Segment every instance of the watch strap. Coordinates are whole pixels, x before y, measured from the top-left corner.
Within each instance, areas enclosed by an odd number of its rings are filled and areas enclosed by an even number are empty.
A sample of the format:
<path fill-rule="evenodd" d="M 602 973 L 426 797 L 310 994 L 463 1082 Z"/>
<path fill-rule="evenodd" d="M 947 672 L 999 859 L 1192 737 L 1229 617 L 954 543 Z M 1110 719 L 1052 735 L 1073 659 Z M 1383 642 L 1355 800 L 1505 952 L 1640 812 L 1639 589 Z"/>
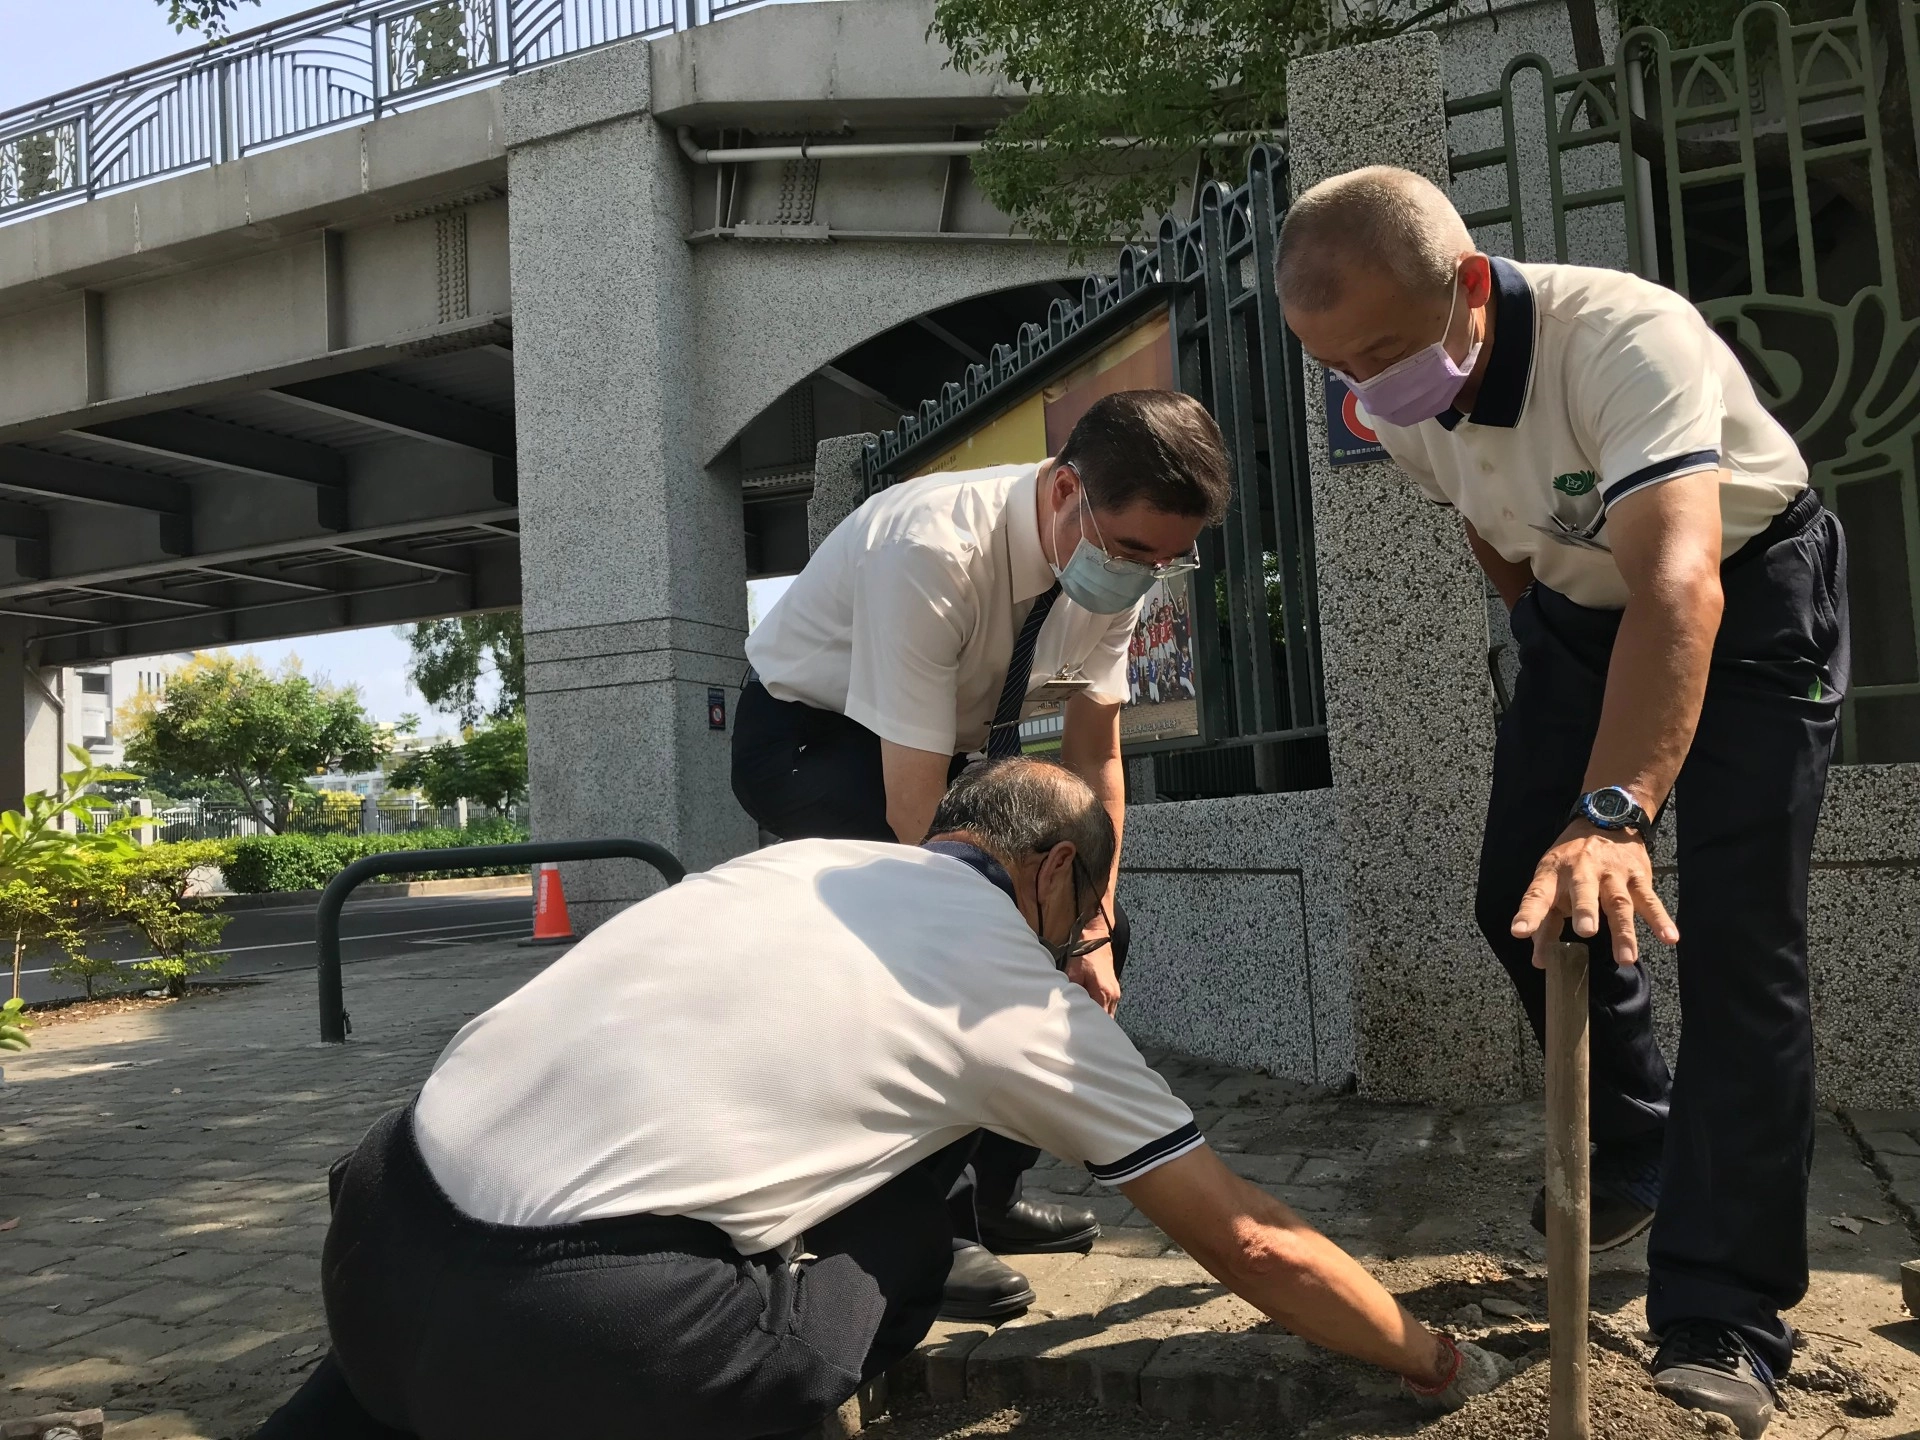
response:
<path fill-rule="evenodd" d="M 1657 825 L 1657 814 L 1650 814 L 1628 795 L 1629 806 L 1626 814 L 1615 820 L 1601 819 L 1590 807 L 1591 796 L 1600 792 L 1585 792 L 1577 798 L 1568 815 L 1568 823 L 1578 820 L 1584 820 L 1605 831 L 1636 831 L 1646 840 L 1651 841 Z M 1602 787 L 1625 794 L 1624 787 Z"/>

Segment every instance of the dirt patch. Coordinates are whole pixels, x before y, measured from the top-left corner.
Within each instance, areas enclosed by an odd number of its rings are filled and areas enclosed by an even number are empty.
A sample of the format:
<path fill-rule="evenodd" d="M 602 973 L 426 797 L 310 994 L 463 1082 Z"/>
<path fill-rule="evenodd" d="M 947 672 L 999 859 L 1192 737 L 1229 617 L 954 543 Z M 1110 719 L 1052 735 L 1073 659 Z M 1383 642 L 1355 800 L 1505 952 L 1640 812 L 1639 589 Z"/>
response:
<path fill-rule="evenodd" d="M 1655 1392 L 1646 1368 L 1596 1346 L 1589 1346 L 1592 1431 L 1608 1440 L 1695 1440 L 1703 1434 L 1734 1434 L 1732 1427 L 1682 1410 Z M 1417 1435 L 1422 1440 L 1485 1440 L 1496 1435 L 1506 1440 L 1539 1440 L 1546 1435 L 1549 1409 L 1550 1367 L 1543 1355 L 1498 1389 L 1471 1402 L 1463 1409 L 1413 1428 L 1379 1432 L 1383 1435 Z"/>
<path fill-rule="evenodd" d="M 1255 1424 L 1207 1425 L 1071 1405 L 1043 1404 L 990 1411 L 956 1408 L 882 1418 L 862 1431 L 868 1440 L 976 1440 L 1004 1436 L 1020 1440 L 1137 1440 L 1174 1435 L 1196 1440 L 1267 1440 L 1282 1434 L 1301 1440 L 1543 1440 L 1547 1433 L 1550 1369 L 1543 1350 L 1521 1352 L 1521 1371 L 1495 1391 L 1448 1415 L 1424 1415 L 1408 1402 L 1388 1412 L 1300 1418 L 1294 1425 Z M 1598 1343 L 1589 1349 L 1592 1433 L 1607 1440 L 1688 1440 L 1735 1434 L 1730 1422 L 1681 1409 L 1656 1393 L 1644 1365 Z M 1788 1394 L 1793 1424 L 1775 1423 L 1780 1434 L 1817 1436 L 1824 1430 L 1834 1440 L 1850 1432 L 1842 1417 L 1806 1394 Z"/>
<path fill-rule="evenodd" d="M 27 1008 L 34 1018 L 36 1029 L 86 1022 L 110 1016 L 200 1001 L 234 991 L 252 988 L 253 982 L 228 982 L 215 984 L 193 984 L 183 1001 L 163 996 L 152 996 L 139 992 L 129 992 L 91 999 L 69 998 L 28 1004 Z"/>

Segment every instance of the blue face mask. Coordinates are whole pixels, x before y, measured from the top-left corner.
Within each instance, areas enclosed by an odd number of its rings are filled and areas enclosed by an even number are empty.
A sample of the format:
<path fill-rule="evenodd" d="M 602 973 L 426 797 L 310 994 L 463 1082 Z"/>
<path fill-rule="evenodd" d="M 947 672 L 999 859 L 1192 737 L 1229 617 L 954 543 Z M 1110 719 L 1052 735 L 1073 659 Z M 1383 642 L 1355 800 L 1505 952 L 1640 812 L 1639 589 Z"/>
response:
<path fill-rule="evenodd" d="M 1156 566 L 1110 556 L 1103 548 L 1104 542 L 1088 501 L 1083 480 L 1080 489 L 1080 504 L 1100 543 L 1090 542 L 1083 534 L 1065 567 L 1050 564 L 1066 598 L 1090 612 L 1100 614 L 1118 614 L 1136 606 L 1157 581 L 1197 569 L 1197 560 L 1183 559 Z"/>

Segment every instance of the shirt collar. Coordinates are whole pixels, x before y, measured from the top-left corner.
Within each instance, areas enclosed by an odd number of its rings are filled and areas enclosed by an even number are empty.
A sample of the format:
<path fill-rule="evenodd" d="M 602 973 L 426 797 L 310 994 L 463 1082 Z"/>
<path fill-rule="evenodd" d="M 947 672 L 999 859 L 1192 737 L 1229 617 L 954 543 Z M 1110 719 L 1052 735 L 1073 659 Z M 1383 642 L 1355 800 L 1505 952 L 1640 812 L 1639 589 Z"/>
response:
<path fill-rule="evenodd" d="M 1530 285 L 1518 267 L 1504 258 L 1491 258 L 1492 298 L 1496 324 L 1487 366 L 1470 416 L 1451 407 L 1436 418 L 1450 432 L 1466 419 L 1477 425 L 1513 429 L 1520 421 L 1529 390 L 1535 347 L 1535 305 Z"/>
<path fill-rule="evenodd" d="M 1042 551 L 1037 515 L 1039 468 L 1037 464 L 1014 484 L 1008 494 L 1005 516 L 1012 601 L 1016 604 L 1036 597 L 1053 587 L 1056 578 Z"/>
<path fill-rule="evenodd" d="M 951 840 L 929 840 L 919 848 L 958 860 L 1004 892 L 1009 900 L 1017 904 L 1013 883 L 1005 868 L 989 853 L 967 842 Z"/>

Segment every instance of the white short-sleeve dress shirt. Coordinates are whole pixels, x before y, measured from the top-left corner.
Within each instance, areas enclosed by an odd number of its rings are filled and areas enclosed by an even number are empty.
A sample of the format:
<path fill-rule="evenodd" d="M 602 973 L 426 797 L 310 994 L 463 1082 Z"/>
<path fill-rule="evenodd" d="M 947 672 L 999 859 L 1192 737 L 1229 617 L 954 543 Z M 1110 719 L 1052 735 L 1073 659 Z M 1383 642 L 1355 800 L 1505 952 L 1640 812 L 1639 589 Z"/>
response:
<path fill-rule="evenodd" d="M 931 1154 L 983 1127 L 1086 1165 L 1099 1180 L 1122 1184 L 1202 1144 L 1191 1114 L 1108 1014 L 1060 973 L 1015 906 L 999 867 L 893 843 L 811 839 L 769 847 L 691 877 L 617 915 L 502 1003 L 468 1023 L 444 1050 L 415 1105 L 415 1133 L 428 1170 L 459 1211 L 505 1226 L 549 1226 L 638 1213 L 689 1216 L 721 1227 L 743 1254 L 777 1250 Z"/>
<path fill-rule="evenodd" d="M 1576 266 L 1516 263 L 1496 258 L 1493 349 L 1470 417 L 1451 410 L 1433 420 L 1402 428 L 1368 418 L 1395 463 L 1434 501 L 1454 506 L 1505 559 L 1529 563 L 1537 580 L 1584 606 L 1624 608 L 1629 593 L 1608 546 L 1607 512 L 1622 499 L 1665 480 L 1720 467 L 1730 474 L 1720 487 L 1724 559 L 1760 531 L 1806 487 L 1808 470 L 1792 439 L 1761 404 L 1737 358 L 1690 302 L 1669 289 L 1625 272 Z"/>
<path fill-rule="evenodd" d="M 1019 629 L 1033 603 L 1056 579 L 1041 549 L 1037 517 L 1037 464 L 933 475 L 895 485 L 870 498 L 835 529 L 746 642 L 747 659 L 770 695 L 846 715 L 889 742 L 914 749 L 952 755 L 984 748 Z M 1138 606 L 1114 616 L 1091 613 L 1061 596 L 1037 636 L 1029 689 L 1037 688 L 1062 669 L 1078 669 L 1090 682 L 1089 697 L 1113 705 L 1128 699 L 1125 666 Z"/>

